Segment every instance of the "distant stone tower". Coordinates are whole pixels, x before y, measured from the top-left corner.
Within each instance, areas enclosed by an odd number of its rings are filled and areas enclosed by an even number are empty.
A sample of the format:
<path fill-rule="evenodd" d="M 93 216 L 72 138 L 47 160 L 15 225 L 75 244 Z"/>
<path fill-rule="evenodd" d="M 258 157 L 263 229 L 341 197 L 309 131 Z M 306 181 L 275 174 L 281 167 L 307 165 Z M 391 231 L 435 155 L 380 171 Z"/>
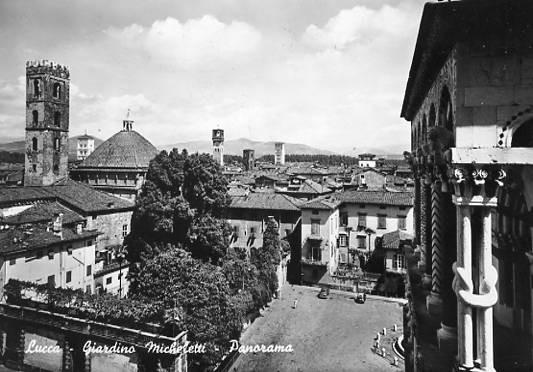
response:
<path fill-rule="evenodd" d="M 24 186 L 44 186 L 52 184 L 60 179 L 67 177 L 68 167 L 69 98 L 69 72 L 68 68 L 46 60 L 26 62 L 26 112 L 25 163 Z"/>
<path fill-rule="evenodd" d="M 254 169 L 255 165 L 255 151 L 252 149 L 244 149 L 243 152 L 243 159 L 244 167 L 246 171 L 250 171 Z"/>
<path fill-rule="evenodd" d="M 219 163 L 222 167 L 224 164 L 223 156 L 224 150 L 224 130 L 222 129 L 214 129 L 212 130 L 213 152 L 213 157 L 217 163 Z"/>
<path fill-rule="evenodd" d="M 285 163 L 285 144 L 282 142 L 276 142 L 275 145 L 275 164 L 278 165 L 284 165 Z"/>

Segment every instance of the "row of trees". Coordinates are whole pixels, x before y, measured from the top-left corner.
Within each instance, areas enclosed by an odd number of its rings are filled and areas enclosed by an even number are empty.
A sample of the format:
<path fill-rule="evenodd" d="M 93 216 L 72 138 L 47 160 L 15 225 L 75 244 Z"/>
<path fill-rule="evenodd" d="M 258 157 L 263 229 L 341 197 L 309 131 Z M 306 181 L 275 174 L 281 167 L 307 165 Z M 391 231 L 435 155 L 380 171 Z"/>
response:
<path fill-rule="evenodd" d="M 358 164 L 358 157 L 343 155 L 308 154 L 288 154 L 285 158 L 287 162 L 305 162 L 318 163 L 325 166 L 336 166 L 345 165 L 349 166 Z M 243 157 L 238 155 L 224 155 L 224 160 L 226 164 L 236 164 L 240 165 L 243 164 Z M 274 157 L 273 153 L 268 155 L 264 155 L 256 159 L 257 161 L 274 163 Z"/>
<path fill-rule="evenodd" d="M 305 162 L 318 163 L 325 166 L 336 166 L 345 165 L 349 166 L 358 164 L 358 158 L 356 157 L 344 155 L 336 155 L 314 154 L 287 154 L 285 157 L 286 162 Z M 257 159 L 259 161 L 263 161 L 274 162 L 274 155 L 265 155 Z"/>
<path fill-rule="evenodd" d="M 0 163 L 24 163 L 25 157 L 24 153 L 20 153 L 4 151 L 0 151 Z"/>
<path fill-rule="evenodd" d="M 276 268 L 280 261 L 281 252 L 277 225 L 275 221 L 269 221 L 265 232 L 263 249 L 253 250 L 249 256 L 245 250 L 229 250 L 230 227 L 223 218 L 229 200 L 227 194 L 227 183 L 218 164 L 207 154 L 189 154 L 185 151 L 179 152 L 175 149 L 169 153 L 163 151 L 151 161 L 144 186 L 132 218 L 132 232 L 126 239 L 127 257 L 131 264 L 129 277 L 130 283 L 130 299 L 152 303 L 167 318 L 178 317 L 189 333 L 189 341 L 207 344 L 207 354 L 190 354 L 190 358 L 199 370 L 207 370 L 215 365 L 228 350 L 229 340 L 239 338 L 243 322 L 248 314 L 256 312 L 270 301 L 277 289 Z M 161 318 L 161 324 L 168 323 L 169 319 Z"/>

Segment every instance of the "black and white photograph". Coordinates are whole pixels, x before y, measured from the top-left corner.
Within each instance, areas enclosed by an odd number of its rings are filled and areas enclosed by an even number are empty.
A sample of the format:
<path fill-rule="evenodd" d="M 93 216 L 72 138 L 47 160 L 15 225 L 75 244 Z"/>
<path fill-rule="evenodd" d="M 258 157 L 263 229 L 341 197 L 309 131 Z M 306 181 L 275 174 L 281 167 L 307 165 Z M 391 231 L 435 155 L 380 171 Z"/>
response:
<path fill-rule="evenodd" d="M 0 0 L 0 372 L 533 372 L 533 0 L 148 0 Z"/>

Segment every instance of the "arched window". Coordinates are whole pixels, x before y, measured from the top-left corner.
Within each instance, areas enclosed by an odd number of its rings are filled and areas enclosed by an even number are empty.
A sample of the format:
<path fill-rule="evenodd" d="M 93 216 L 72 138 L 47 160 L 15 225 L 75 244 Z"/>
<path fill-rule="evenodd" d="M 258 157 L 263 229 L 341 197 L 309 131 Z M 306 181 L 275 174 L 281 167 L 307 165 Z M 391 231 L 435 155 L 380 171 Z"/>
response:
<path fill-rule="evenodd" d="M 60 83 L 55 82 L 53 86 L 53 97 L 57 99 L 60 99 L 61 97 L 61 87 Z"/>
<path fill-rule="evenodd" d="M 54 115 L 54 125 L 58 127 L 60 126 L 60 122 L 61 116 L 60 112 L 55 112 Z"/>
<path fill-rule="evenodd" d="M 443 127 L 447 129 L 453 133 L 453 125 L 454 127 L 453 119 L 453 115 L 450 94 L 448 89 L 445 85 L 442 90 L 440 102 L 439 107 L 439 112 L 438 125 Z"/>
<path fill-rule="evenodd" d="M 32 113 L 32 121 L 33 125 L 37 125 L 38 123 L 38 112 L 37 110 L 33 110 Z"/>
<path fill-rule="evenodd" d="M 422 125 L 421 136 L 421 140 L 422 144 L 423 144 L 427 143 L 427 125 L 426 116 L 424 115 L 422 119 Z"/>
<path fill-rule="evenodd" d="M 533 147 L 533 118 L 520 125 L 520 126 L 512 135 L 511 147 Z"/>
<path fill-rule="evenodd" d="M 33 89 L 34 97 L 40 97 L 41 95 L 41 81 L 38 79 L 34 79 L 33 82 Z"/>
<path fill-rule="evenodd" d="M 32 149 L 33 151 L 37 151 L 38 149 L 38 141 L 36 137 L 33 137 L 32 140 Z"/>
<path fill-rule="evenodd" d="M 430 129 L 435 126 L 436 116 L 435 108 L 433 104 L 430 106 L 430 110 L 428 120 L 428 128 Z"/>

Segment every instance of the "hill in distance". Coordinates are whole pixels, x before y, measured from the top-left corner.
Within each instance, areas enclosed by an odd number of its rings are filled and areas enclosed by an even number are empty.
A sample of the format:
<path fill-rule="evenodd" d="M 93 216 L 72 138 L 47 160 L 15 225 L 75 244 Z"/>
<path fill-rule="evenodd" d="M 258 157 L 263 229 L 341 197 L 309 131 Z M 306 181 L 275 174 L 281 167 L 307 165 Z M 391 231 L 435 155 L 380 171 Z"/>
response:
<path fill-rule="evenodd" d="M 16 140 L 14 141 L 4 143 L 0 143 L 0 151 L 5 151 L 19 153 L 24 153 L 25 149 L 25 140 Z M 69 159 L 71 160 L 76 158 L 76 154 L 77 138 L 81 136 L 80 134 L 79 136 L 75 136 L 69 137 Z M 95 143 L 95 147 L 99 146 L 104 141 L 93 136 Z"/>
<path fill-rule="evenodd" d="M 4 143 L 0 143 L 0 151 L 5 151 L 17 153 L 24 153 L 25 141 L 23 140 L 17 140 L 13 141 Z"/>
<path fill-rule="evenodd" d="M 232 155 L 242 155 L 244 149 L 251 149 L 255 150 L 255 158 L 265 155 L 274 154 L 274 146 L 275 142 L 271 141 L 265 142 L 252 140 L 245 138 L 226 140 L 224 143 L 224 153 Z M 212 142 L 207 140 L 195 141 L 183 142 L 160 146 L 157 147 L 161 150 L 165 150 L 169 151 L 174 148 L 185 149 L 190 153 L 212 153 Z M 314 155 L 318 154 L 331 155 L 335 154 L 334 152 L 316 148 L 303 144 L 285 143 L 285 150 L 286 154 L 301 154 Z"/>

